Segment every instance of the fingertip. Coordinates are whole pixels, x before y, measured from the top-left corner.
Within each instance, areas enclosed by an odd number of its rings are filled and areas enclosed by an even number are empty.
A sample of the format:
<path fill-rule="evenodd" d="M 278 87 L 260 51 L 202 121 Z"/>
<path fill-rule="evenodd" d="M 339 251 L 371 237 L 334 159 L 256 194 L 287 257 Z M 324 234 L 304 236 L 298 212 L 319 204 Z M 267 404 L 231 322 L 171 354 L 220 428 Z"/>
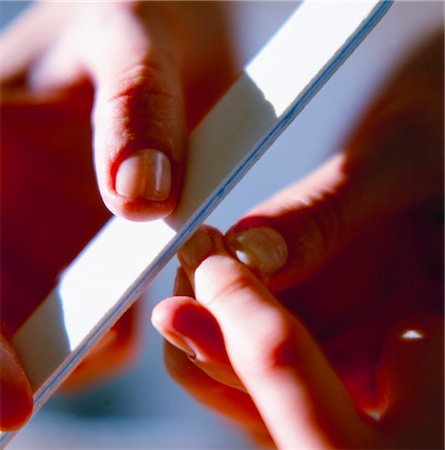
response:
<path fill-rule="evenodd" d="M 33 408 L 33 398 L 32 389 L 29 381 L 14 349 L 5 338 L 1 335 L 0 346 L 1 363 L 0 380 L 0 429 L 3 431 L 14 431 L 19 429 L 28 421 L 31 416 Z"/>
<path fill-rule="evenodd" d="M 124 198 L 113 193 L 111 196 L 103 195 L 102 197 L 106 206 L 112 214 L 127 220 L 140 222 L 161 219 L 166 217 L 173 212 L 177 203 L 177 199 L 170 199 L 165 202 L 153 202 L 135 199 Z"/>
<path fill-rule="evenodd" d="M 189 319 L 183 312 L 190 304 L 192 299 L 184 298 L 172 298 L 163 301 L 155 307 L 152 313 L 151 321 L 154 327 L 163 337 L 170 344 L 183 352 L 189 357 L 193 359 L 196 357 L 196 351 L 194 343 L 188 338 L 187 333 L 183 333 L 181 328 L 188 327 L 187 323 Z M 195 311 L 192 305 L 192 317 Z"/>
<path fill-rule="evenodd" d="M 207 370 L 211 367 L 218 367 L 221 373 L 221 367 L 224 367 L 223 373 L 227 372 L 226 366 L 231 367 L 228 362 L 223 339 L 218 323 L 211 313 L 194 299 L 189 297 L 172 297 L 161 302 L 153 309 L 152 316 L 152 324 L 170 344 L 187 354 L 192 361 Z"/>
<path fill-rule="evenodd" d="M 131 221 L 143 221 L 159 219 L 166 217 L 175 209 L 180 195 L 184 173 L 184 164 L 172 160 L 165 153 L 154 149 L 143 149 L 129 154 L 120 161 L 104 169 L 97 170 L 99 188 L 103 200 L 108 209 L 115 215 Z M 101 176 L 99 172 L 107 174 Z"/>
<path fill-rule="evenodd" d="M 172 323 L 172 317 L 177 306 L 178 302 L 181 302 L 180 297 L 171 297 L 163 300 L 154 306 L 151 312 L 150 320 L 153 326 L 162 334 L 164 333 L 164 330 L 170 328 Z"/>
<path fill-rule="evenodd" d="M 151 323 L 168 341 L 167 334 L 171 331 L 175 331 L 179 316 L 181 322 L 181 315 L 183 315 L 183 311 L 192 310 L 192 317 L 195 308 L 200 307 L 193 298 L 185 296 L 179 296 L 175 297 L 171 297 L 164 300 L 155 305 L 151 313 Z"/>
<path fill-rule="evenodd" d="M 191 282 L 191 275 L 205 259 L 213 254 L 217 254 L 220 253 L 228 255 L 224 242 L 222 234 L 215 228 L 208 226 L 201 226 L 183 246 L 178 253 L 178 257 L 186 274 L 187 274 Z"/>
<path fill-rule="evenodd" d="M 93 116 L 95 164 L 99 187 L 105 203 L 114 214 L 130 220 L 142 221 L 165 217 L 173 211 L 180 195 L 184 174 L 187 144 L 187 128 L 180 82 L 175 67 L 162 62 L 165 55 L 145 55 L 141 62 L 130 69 L 122 68 L 111 81 L 109 74 L 97 80 L 96 95 Z M 145 59 L 150 60 L 149 65 Z"/>

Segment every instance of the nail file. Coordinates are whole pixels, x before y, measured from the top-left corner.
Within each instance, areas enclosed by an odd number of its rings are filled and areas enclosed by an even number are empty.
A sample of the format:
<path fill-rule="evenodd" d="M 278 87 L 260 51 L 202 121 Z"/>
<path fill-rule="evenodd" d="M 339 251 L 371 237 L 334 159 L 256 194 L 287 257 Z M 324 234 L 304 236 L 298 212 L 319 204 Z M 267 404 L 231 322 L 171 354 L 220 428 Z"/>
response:
<path fill-rule="evenodd" d="M 180 204 L 176 210 L 168 219 L 142 223 L 136 223 L 117 218 L 112 218 L 63 273 L 54 289 L 15 334 L 12 341 L 22 361 L 34 392 L 35 412 L 39 409 L 88 352 L 140 295 L 150 282 L 217 205 L 275 140 L 386 12 L 391 3 L 387 1 L 374 0 L 355 2 L 303 2 L 253 60 L 248 64 L 240 77 L 197 127 L 190 137 L 187 175 Z M 9 441 L 13 433 L 2 433 L 0 440 L 2 447 Z"/>

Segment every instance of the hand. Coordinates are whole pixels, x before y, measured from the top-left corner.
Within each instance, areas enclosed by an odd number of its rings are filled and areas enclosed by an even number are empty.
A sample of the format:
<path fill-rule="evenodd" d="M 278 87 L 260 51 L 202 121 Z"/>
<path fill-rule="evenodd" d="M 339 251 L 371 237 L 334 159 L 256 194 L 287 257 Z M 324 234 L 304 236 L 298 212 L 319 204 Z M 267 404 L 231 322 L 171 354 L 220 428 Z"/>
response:
<path fill-rule="evenodd" d="M 443 66 L 443 34 L 417 53 L 389 84 L 347 144 L 344 152 L 325 164 L 320 170 L 253 210 L 222 237 L 215 229 L 203 228 L 182 248 L 175 296 L 156 306 L 152 322 L 170 343 L 166 348 L 166 363 L 174 378 L 199 400 L 237 422 L 259 442 L 284 448 L 440 448 L 443 440 Z"/>
<path fill-rule="evenodd" d="M 114 213 L 130 219 L 145 220 L 167 215 L 175 206 L 179 194 L 185 165 L 187 134 L 235 76 L 235 70 L 226 47 L 224 19 L 217 4 L 199 5 L 133 1 L 109 3 L 41 3 L 33 5 L 2 35 L 1 69 L 2 231 L 1 297 L 2 305 L 2 379 L 1 428 L 5 430 L 19 427 L 28 419 L 32 406 L 31 391 L 17 356 L 8 340 L 54 285 L 60 271 L 69 263 L 110 216 L 102 201 Z M 70 380 L 71 388 L 124 365 L 134 352 L 134 311 L 130 310 L 94 352 L 94 356 L 84 361 Z"/>

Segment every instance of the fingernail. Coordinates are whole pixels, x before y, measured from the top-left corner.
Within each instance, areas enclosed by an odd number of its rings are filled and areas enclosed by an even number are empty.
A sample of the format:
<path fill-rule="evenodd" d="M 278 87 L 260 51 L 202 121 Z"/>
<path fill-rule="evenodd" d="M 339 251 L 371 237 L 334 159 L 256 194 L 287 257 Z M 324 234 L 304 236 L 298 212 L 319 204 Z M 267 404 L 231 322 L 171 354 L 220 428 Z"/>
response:
<path fill-rule="evenodd" d="M 121 163 L 116 174 L 116 192 L 120 195 L 134 199 L 144 199 L 154 201 L 163 201 L 169 198 L 171 187 L 171 168 L 170 161 L 164 153 L 153 149 L 145 149 L 132 154 Z"/>
<path fill-rule="evenodd" d="M 164 338 L 174 346 L 185 353 L 189 358 L 194 359 L 196 359 L 196 353 L 193 349 L 191 345 L 188 343 L 186 338 L 178 334 L 174 334 L 170 332 L 171 333 L 168 333 L 162 334 Z"/>
<path fill-rule="evenodd" d="M 196 353 L 192 347 L 193 347 L 187 338 L 178 333 L 167 330 L 163 327 L 155 314 L 154 313 L 151 320 L 153 325 L 164 338 L 171 344 L 188 355 L 191 358 L 196 358 Z"/>
<path fill-rule="evenodd" d="M 285 265 L 288 257 L 288 250 L 286 242 L 280 233 L 269 227 L 258 227 L 236 232 L 230 232 L 227 238 L 227 243 L 232 251 L 241 262 L 251 268 L 259 271 L 266 276 L 270 275 Z"/>
<path fill-rule="evenodd" d="M 181 249 L 179 253 L 180 260 L 187 265 L 190 269 L 194 269 L 208 256 L 212 253 L 214 246 L 213 241 L 209 234 L 203 229 L 199 229 L 184 245 Z"/>

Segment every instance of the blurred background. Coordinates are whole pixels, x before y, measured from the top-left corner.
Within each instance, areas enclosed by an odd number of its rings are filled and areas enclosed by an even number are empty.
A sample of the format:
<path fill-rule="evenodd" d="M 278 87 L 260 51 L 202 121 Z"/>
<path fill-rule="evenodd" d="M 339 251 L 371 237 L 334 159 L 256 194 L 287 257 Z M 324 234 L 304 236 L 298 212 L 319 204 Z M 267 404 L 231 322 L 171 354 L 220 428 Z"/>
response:
<path fill-rule="evenodd" d="M 209 411 L 201 407 L 170 380 L 164 368 L 162 352 L 162 341 L 149 323 L 150 310 L 154 304 L 171 293 L 176 262 L 172 261 L 149 287 L 145 297 L 146 312 L 142 319 L 144 332 L 142 353 L 134 365 L 118 377 L 75 396 L 59 395 L 52 399 L 9 444 L 10 449 L 141 449 L 246 449 L 255 447 L 231 426 Z M 250 172 L 209 218 L 208 223 L 225 230 L 250 208 L 268 197 L 281 188 L 304 176 L 341 148 L 342 142 L 387 76 L 412 49 L 444 22 L 444 4 L 440 1 L 396 1 L 388 13 L 367 38 Z M 235 2 L 231 4 L 233 32 L 241 54 L 245 61 L 260 48 L 296 7 L 296 2 Z M 30 2 L 0 0 L 0 26 L 5 28 Z"/>

